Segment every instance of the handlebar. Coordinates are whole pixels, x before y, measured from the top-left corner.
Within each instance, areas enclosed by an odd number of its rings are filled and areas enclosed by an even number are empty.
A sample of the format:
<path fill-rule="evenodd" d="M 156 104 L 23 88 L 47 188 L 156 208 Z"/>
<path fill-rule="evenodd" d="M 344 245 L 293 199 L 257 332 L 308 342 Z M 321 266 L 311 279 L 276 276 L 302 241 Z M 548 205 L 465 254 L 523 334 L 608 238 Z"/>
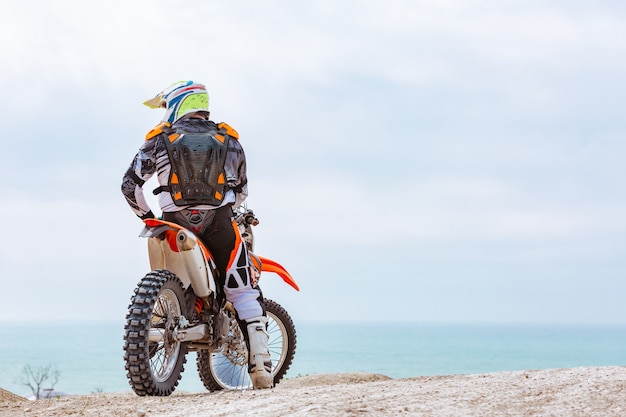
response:
<path fill-rule="evenodd" d="M 258 225 L 259 224 L 259 220 L 251 213 L 248 213 L 248 214 L 244 216 L 244 221 L 248 224 L 254 226 Z"/>
<path fill-rule="evenodd" d="M 236 222 L 239 224 L 244 224 L 254 226 L 258 225 L 259 221 L 251 209 L 244 208 L 240 208 L 238 213 L 236 213 Z"/>

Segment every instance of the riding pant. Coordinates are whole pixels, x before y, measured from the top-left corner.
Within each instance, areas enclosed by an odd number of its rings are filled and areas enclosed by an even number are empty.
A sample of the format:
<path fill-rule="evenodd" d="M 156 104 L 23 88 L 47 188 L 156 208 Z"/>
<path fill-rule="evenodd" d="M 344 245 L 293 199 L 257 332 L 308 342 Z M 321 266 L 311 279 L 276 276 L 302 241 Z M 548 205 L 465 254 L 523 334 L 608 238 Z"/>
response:
<path fill-rule="evenodd" d="M 211 210 L 185 209 L 180 211 L 163 213 L 163 220 L 174 222 L 189 229 L 197 235 L 210 251 L 214 258 L 219 273 L 218 282 L 223 289 L 227 300 L 232 303 L 240 320 L 246 320 L 265 315 L 261 301 L 263 296 L 259 287 L 252 282 L 250 275 L 250 262 L 245 243 L 242 239 L 234 219 L 231 204 Z"/>

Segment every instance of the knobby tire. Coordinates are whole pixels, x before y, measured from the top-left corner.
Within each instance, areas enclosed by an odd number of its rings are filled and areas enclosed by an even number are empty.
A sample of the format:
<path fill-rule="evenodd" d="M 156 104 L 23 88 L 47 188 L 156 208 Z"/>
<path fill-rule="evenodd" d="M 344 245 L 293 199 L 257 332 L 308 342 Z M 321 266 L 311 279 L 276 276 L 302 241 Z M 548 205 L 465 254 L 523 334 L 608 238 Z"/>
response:
<path fill-rule="evenodd" d="M 168 396 L 174 391 L 181 377 L 186 359 L 187 350 L 185 344 L 164 338 L 159 342 L 149 342 L 149 332 L 151 327 L 160 328 L 171 328 L 176 315 L 180 315 L 187 310 L 182 284 L 176 275 L 166 270 L 157 270 L 149 273 L 138 283 L 130 303 L 126 320 L 124 340 L 124 357 L 128 380 L 134 392 L 140 396 Z"/>

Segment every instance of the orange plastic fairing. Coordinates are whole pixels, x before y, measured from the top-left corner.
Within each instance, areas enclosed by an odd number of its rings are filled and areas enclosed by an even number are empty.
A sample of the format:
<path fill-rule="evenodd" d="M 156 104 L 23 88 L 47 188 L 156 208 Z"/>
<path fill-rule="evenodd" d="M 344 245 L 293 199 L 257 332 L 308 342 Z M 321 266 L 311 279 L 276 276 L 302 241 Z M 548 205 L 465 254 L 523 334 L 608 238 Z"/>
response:
<path fill-rule="evenodd" d="M 296 291 L 300 290 L 297 284 L 291 275 L 287 271 L 283 266 L 272 260 L 259 256 L 262 263 L 261 268 L 262 271 L 273 272 L 279 275 L 282 279 L 285 282 L 295 289 Z"/>

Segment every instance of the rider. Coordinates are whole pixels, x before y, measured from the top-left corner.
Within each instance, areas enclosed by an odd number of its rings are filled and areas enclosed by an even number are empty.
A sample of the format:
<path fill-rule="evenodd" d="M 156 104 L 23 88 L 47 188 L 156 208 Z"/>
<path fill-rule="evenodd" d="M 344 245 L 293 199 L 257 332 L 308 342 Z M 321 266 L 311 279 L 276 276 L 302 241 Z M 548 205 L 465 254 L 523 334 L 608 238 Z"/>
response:
<path fill-rule="evenodd" d="M 182 81 L 173 84 L 145 103 L 149 108 L 165 108 L 165 115 L 161 123 L 149 132 L 123 178 L 122 192 L 134 213 L 143 220 L 155 217 L 145 199 L 142 186 L 157 172 L 159 186 L 154 192 L 158 197 L 163 219 L 184 226 L 197 234 L 212 253 L 219 273 L 219 281 L 227 300 L 233 304 L 249 347 L 249 371 L 254 388 L 270 388 L 274 385 L 268 348 L 267 317 L 262 302 L 262 293 L 250 278 L 248 253 L 233 218 L 233 208 L 237 208 L 247 197 L 246 159 L 237 132 L 225 123 L 216 124 L 209 119 L 208 94 L 204 85 L 190 81 Z"/>

